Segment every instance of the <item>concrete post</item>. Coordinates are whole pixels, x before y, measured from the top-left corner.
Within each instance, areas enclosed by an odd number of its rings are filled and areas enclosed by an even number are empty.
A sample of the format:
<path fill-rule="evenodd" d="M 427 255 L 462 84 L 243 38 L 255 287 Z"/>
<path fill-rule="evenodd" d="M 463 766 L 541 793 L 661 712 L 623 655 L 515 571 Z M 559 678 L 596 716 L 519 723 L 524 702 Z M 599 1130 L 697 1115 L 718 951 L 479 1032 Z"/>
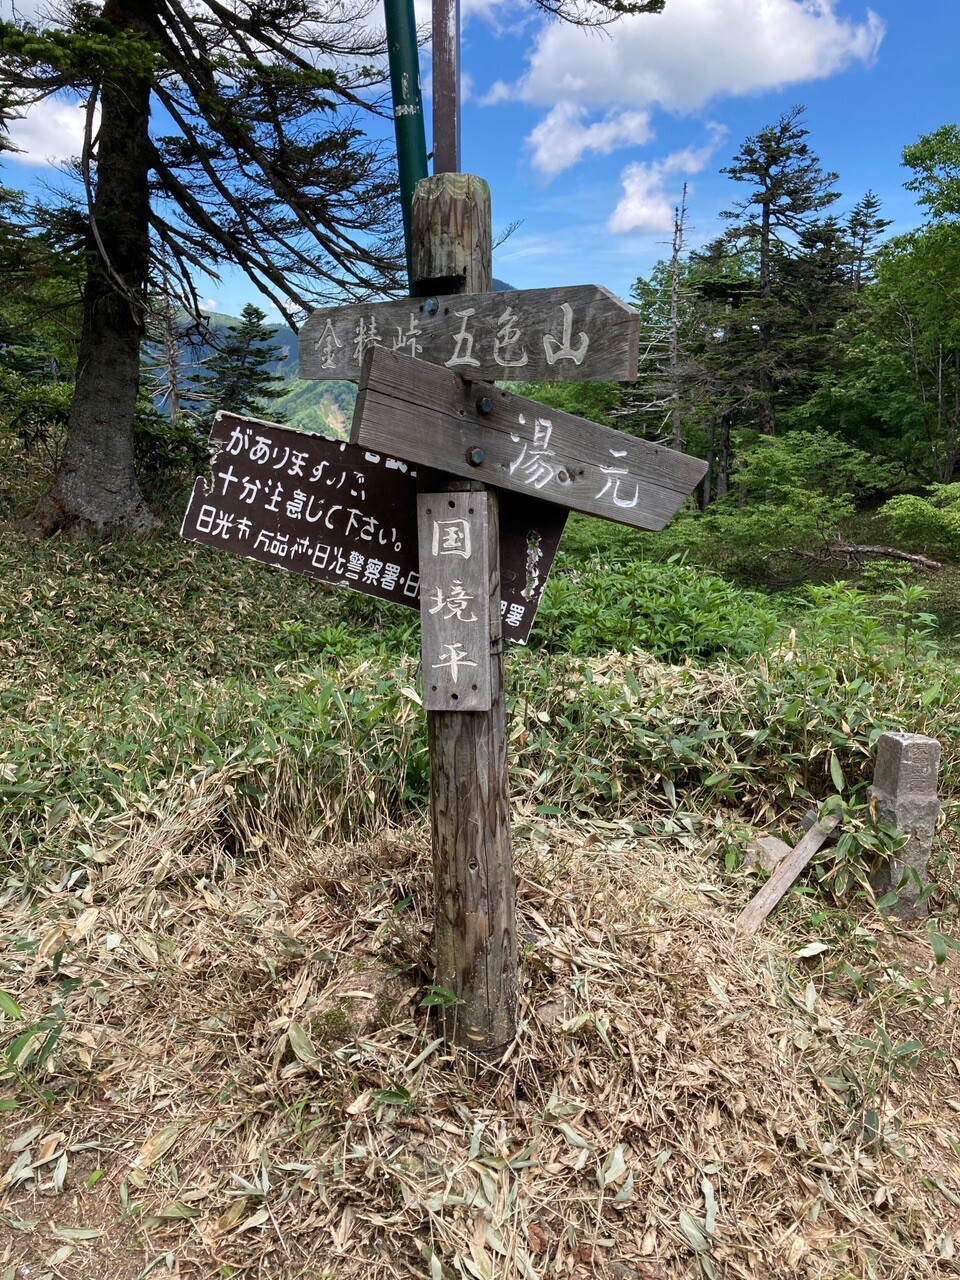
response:
<path fill-rule="evenodd" d="M 907 844 L 873 878 L 873 888 L 881 897 L 892 889 L 899 891 L 899 900 L 890 910 L 891 914 L 900 919 L 914 918 L 925 913 L 925 907 L 917 903 L 922 891 L 929 882 L 929 864 L 932 841 L 940 808 L 937 793 L 941 746 L 936 739 L 917 734 L 903 733 L 884 733 L 878 741 L 874 781 L 870 790 L 879 821 L 898 830 L 907 837 Z"/>

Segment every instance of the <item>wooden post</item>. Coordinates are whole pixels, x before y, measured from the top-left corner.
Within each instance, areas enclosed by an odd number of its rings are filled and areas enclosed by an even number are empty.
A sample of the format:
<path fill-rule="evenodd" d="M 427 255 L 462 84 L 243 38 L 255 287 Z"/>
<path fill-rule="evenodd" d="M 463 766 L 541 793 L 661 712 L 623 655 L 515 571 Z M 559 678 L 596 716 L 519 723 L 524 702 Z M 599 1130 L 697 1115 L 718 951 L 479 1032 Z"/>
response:
<path fill-rule="evenodd" d="M 446 1040 L 486 1061 L 496 1061 L 514 1038 L 516 1026 L 517 953 L 503 682 L 503 643 L 499 583 L 499 526 L 495 491 L 488 491 L 490 711 L 427 711 L 431 775 L 431 814 L 435 894 L 436 985 L 451 992 L 456 1001 L 443 1013 Z M 413 202 L 414 292 L 427 299 L 434 292 L 489 292 L 493 287 L 489 188 L 482 179 L 461 173 L 442 173 L 418 183 Z M 464 480 L 451 481 L 433 474 L 420 476 L 421 492 L 484 492 L 484 485 Z"/>
<path fill-rule="evenodd" d="M 460 171 L 461 106 L 460 101 L 460 0 L 433 0 L 432 8 L 433 56 L 433 89 L 432 93 L 433 137 L 433 174 Z"/>

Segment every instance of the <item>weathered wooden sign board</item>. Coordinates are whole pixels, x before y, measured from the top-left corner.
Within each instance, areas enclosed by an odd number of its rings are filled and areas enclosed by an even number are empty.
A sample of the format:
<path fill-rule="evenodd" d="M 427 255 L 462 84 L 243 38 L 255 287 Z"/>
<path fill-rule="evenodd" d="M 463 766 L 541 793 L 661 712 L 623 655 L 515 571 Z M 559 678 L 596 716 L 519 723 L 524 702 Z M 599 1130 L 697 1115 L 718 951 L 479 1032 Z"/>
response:
<path fill-rule="evenodd" d="M 416 471 L 408 462 L 373 450 L 251 418 L 219 413 L 210 434 L 211 476 L 197 479 L 180 532 L 184 538 L 418 609 L 421 590 L 421 557 L 417 546 Z M 502 585 L 501 614 L 505 637 L 520 642 L 527 640 L 564 525 L 565 512 L 542 501 L 505 497 L 500 559 Z"/>
<path fill-rule="evenodd" d="M 374 348 L 403 352 L 478 381 L 577 381 L 632 380 L 638 375 L 639 317 L 637 311 L 600 286 L 586 285 L 576 287 L 407 299 L 326 309 L 311 314 L 299 333 L 299 377 L 360 380 L 365 353 Z"/>
<path fill-rule="evenodd" d="M 351 437 L 359 446 L 381 448 L 407 460 L 487 483 L 509 492 L 533 494 L 563 507 L 649 530 L 663 529 L 706 473 L 706 462 L 482 383 L 466 382 L 457 374 L 401 353 L 376 347 L 367 352 Z"/>
<path fill-rule="evenodd" d="M 492 696 L 489 654 L 491 582 L 490 521 L 496 518 L 495 501 L 488 492 L 421 493 L 417 499 L 421 581 L 422 653 L 428 656 L 423 669 L 423 704 L 427 710 L 490 710 Z"/>

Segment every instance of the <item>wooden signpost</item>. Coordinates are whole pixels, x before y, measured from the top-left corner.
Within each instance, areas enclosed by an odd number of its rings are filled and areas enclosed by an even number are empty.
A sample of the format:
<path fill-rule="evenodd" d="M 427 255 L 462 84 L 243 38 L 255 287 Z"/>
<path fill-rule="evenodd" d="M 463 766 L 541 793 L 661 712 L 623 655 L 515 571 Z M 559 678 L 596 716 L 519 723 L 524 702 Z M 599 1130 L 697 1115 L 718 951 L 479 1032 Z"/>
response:
<path fill-rule="evenodd" d="M 503 636 L 526 636 L 568 509 L 649 529 L 661 529 L 702 479 L 706 463 L 510 394 L 491 384 L 498 380 L 631 380 L 638 375 L 638 315 L 600 286 L 493 293 L 489 188 L 482 179 L 455 171 L 459 168 L 459 0 L 433 0 L 436 170 L 416 185 L 410 222 L 411 299 L 328 309 L 313 314 L 300 331 L 300 377 L 359 379 L 361 386 L 351 445 L 222 414 L 214 427 L 212 479 L 198 481 L 184 523 L 183 536 L 408 603 L 419 599 L 422 624 L 422 669 L 431 770 L 436 985 L 450 995 L 442 1014 L 446 1040 L 484 1061 L 499 1059 L 516 1035 L 517 952 L 503 680 Z"/>
<path fill-rule="evenodd" d="M 461 280 L 468 296 L 431 297 L 320 312 L 311 317 L 301 334 L 301 372 L 360 378 L 351 442 L 359 447 L 405 459 L 419 470 L 418 502 L 422 672 L 431 761 L 431 822 L 434 860 L 436 984 L 451 994 L 443 1019 L 447 1040 L 486 1061 L 500 1057 L 515 1035 L 517 954 L 503 688 L 503 634 L 499 576 L 500 548 L 511 536 L 509 502 L 533 495 L 560 510 L 577 510 L 645 529 L 662 529 L 696 487 L 706 470 L 706 463 L 507 392 L 482 378 L 580 379 L 635 378 L 637 371 L 637 317 L 633 310 L 596 287 L 491 295 L 489 192 L 481 179 L 451 171 L 420 182 L 413 201 L 413 290 L 420 296 L 438 281 Z"/>

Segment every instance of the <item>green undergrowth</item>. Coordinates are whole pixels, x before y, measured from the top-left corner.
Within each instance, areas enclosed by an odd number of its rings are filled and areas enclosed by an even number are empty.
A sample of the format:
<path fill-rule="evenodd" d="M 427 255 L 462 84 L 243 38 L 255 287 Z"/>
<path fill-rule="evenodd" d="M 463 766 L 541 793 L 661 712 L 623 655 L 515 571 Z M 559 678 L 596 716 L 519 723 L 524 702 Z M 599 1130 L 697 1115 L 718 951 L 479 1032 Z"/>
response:
<path fill-rule="evenodd" d="M 404 822 L 423 808 L 428 787 L 424 719 L 416 692 L 416 614 L 162 537 L 145 544 L 28 543 L 11 531 L 0 538 L 4 606 L 0 635 L 0 857 L 27 874 L 80 863 L 119 819 L 162 813 L 200 779 L 216 779 L 217 829 L 239 852 L 279 822 L 337 838 L 360 836 L 385 823 Z M 508 659 L 508 722 L 514 803 L 523 813 L 628 817 L 643 825 L 694 824 L 718 809 L 751 823 L 794 822 L 807 803 L 838 795 L 851 806 L 864 802 L 876 738 L 887 727 L 935 734 L 944 745 L 944 796 L 955 791 L 960 750 L 960 675 L 941 658 L 920 609 L 895 598 L 885 616 L 873 598 L 847 587 L 818 588 L 781 606 L 780 625 L 764 601 L 682 565 L 620 564 L 607 574 L 598 561 L 560 569 L 545 605 L 538 644 Z"/>
<path fill-rule="evenodd" d="M 569 554 L 559 557 L 541 605 L 531 645 L 551 652 L 588 656 L 611 649 L 626 651 L 639 648 L 665 661 L 705 660 L 721 656 L 744 658 L 768 647 L 779 625 L 775 611 L 761 595 L 736 588 L 717 575 L 676 559 L 664 562 L 596 554 L 582 562 Z"/>

